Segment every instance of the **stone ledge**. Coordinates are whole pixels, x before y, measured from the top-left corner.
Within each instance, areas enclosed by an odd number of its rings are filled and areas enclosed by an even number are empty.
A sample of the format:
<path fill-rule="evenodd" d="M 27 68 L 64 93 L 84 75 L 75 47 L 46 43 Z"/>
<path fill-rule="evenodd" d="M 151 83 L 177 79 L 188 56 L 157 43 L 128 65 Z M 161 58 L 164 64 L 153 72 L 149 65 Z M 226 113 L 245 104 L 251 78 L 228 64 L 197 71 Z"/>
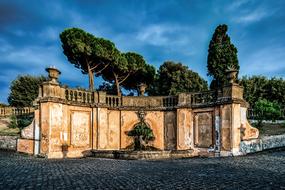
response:
<path fill-rule="evenodd" d="M 244 154 L 252 153 L 270 149 L 285 147 L 285 134 L 280 135 L 268 136 L 267 136 L 256 139 L 246 141 L 242 141 L 240 145 L 240 151 Z"/>
<path fill-rule="evenodd" d="M 112 150 L 106 151 L 102 150 L 92 150 L 92 157 L 101 158 L 121 159 L 132 160 L 152 160 L 171 159 L 188 158 L 192 157 L 197 156 L 195 152 L 192 150 L 185 150 L 177 151 L 179 150 L 171 151 L 131 151 L 125 150 L 127 151 Z"/>

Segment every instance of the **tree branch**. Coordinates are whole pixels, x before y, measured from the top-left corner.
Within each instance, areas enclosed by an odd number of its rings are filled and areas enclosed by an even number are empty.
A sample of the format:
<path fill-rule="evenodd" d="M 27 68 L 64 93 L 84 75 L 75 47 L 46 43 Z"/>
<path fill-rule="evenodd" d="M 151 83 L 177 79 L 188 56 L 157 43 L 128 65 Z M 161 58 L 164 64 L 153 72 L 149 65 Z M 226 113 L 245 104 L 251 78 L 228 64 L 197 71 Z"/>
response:
<path fill-rule="evenodd" d="M 110 63 L 106 64 L 103 68 L 104 69 L 102 69 L 97 72 L 95 72 L 96 75 L 100 73 L 110 65 Z"/>
<path fill-rule="evenodd" d="M 120 84 L 124 82 L 130 75 L 132 73 L 128 73 L 119 83 Z"/>

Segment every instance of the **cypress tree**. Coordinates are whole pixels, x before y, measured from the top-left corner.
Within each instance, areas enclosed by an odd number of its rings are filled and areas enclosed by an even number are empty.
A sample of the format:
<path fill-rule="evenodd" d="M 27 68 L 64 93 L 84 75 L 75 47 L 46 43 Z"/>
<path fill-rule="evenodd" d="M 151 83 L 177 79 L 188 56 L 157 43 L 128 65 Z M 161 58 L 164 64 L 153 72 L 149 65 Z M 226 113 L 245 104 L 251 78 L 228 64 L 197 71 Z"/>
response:
<path fill-rule="evenodd" d="M 227 34 L 228 26 L 224 24 L 220 25 L 216 28 L 209 45 L 208 54 L 207 64 L 208 72 L 208 76 L 214 77 L 213 78 L 213 80 L 210 86 L 211 89 L 220 87 L 224 84 L 225 84 L 227 80 L 226 75 L 226 70 L 230 68 L 233 68 L 239 70 L 239 65 L 237 55 L 237 49 L 231 42 L 230 38 Z"/>

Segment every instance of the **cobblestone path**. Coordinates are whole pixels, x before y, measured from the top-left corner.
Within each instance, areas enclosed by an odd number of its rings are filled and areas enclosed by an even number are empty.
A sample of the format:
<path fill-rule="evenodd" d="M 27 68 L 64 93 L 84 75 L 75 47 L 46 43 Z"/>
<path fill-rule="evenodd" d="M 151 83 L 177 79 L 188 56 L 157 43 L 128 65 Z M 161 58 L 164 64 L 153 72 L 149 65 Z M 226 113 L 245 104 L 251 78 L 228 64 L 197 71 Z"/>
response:
<path fill-rule="evenodd" d="M 240 157 L 214 158 L 198 158 L 175 160 L 151 161 L 140 161 L 101 159 L 95 158 L 55 160 L 50 160 L 23 155 L 12 152 L 0 151 L 0 190 L 13 189 L 172 189 L 256 189 L 285 189 L 285 150 L 262 153 Z"/>

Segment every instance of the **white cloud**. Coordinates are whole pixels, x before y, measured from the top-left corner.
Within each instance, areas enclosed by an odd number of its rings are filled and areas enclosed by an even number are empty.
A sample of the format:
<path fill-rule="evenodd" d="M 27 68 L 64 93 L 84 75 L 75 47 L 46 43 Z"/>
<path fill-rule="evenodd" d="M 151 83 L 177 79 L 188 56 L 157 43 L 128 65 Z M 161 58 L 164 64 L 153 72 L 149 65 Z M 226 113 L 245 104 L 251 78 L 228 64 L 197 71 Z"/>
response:
<path fill-rule="evenodd" d="M 228 11 L 233 11 L 248 3 L 249 2 L 251 1 L 249 0 L 235 0 L 237 1 L 233 1 L 227 8 Z"/>
<path fill-rule="evenodd" d="M 240 16 L 235 18 L 235 22 L 239 23 L 243 23 L 245 24 L 259 21 L 266 17 L 270 16 L 271 14 L 271 13 L 263 9 L 256 9 L 258 10 L 250 11 L 248 13 L 241 15 Z"/>
<path fill-rule="evenodd" d="M 59 36 L 60 32 L 61 32 L 59 28 L 50 26 L 45 28 L 37 35 L 42 39 L 46 39 L 45 40 L 50 42 L 51 41 L 59 40 Z"/>
<path fill-rule="evenodd" d="M 166 34 L 169 33 L 173 32 L 173 28 L 172 28 L 168 26 L 157 25 L 153 25 L 145 28 L 141 31 L 138 33 L 137 38 L 138 40 L 146 42 L 153 45 L 164 45 L 171 40 L 167 38 Z"/>
<path fill-rule="evenodd" d="M 156 46 L 162 46 L 172 44 L 178 45 L 182 45 L 186 44 L 189 40 L 185 35 L 181 35 L 181 33 L 185 33 L 185 32 L 190 30 L 190 28 L 188 28 L 176 25 L 156 24 L 158 25 L 151 25 L 147 26 L 138 32 L 136 36 L 136 39 L 144 43 L 150 44 Z"/>

